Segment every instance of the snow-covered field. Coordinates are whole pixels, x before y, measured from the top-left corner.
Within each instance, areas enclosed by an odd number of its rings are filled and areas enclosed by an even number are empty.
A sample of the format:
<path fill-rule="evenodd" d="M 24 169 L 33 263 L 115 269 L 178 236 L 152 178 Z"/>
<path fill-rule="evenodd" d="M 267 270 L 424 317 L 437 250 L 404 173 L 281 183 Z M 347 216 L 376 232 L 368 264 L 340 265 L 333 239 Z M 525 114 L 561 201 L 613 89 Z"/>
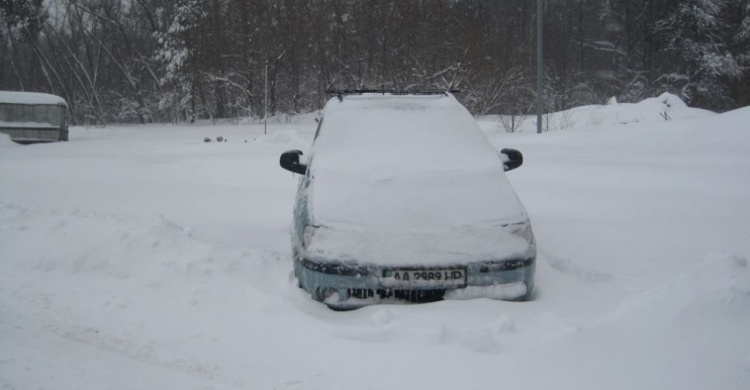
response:
<path fill-rule="evenodd" d="M 535 300 L 523 303 L 482 300 L 375 306 L 349 312 L 332 312 L 297 288 L 292 272 L 289 231 L 297 178 L 278 167 L 278 155 L 286 149 L 307 149 L 316 126 L 310 115 L 270 126 L 266 137 L 262 125 L 214 126 L 139 126 L 71 130 L 70 142 L 19 147 L 0 137 L 0 389 L 496 389 L 748 389 L 750 377 L 750 107 L 719 115 L 654 100 L 643 104 L 583 108 L 568 117 L 569 129 L 536 135 L 529 120 L 523 133 L 504 134 L 490 118 L 479 121 L 495 147 L 516 147 L 524 153 L 525 165 L 507 175 L 531 216 L 539 251 Z M 222 135 L 229 141 L 204 143 L 202 138 Z"/>

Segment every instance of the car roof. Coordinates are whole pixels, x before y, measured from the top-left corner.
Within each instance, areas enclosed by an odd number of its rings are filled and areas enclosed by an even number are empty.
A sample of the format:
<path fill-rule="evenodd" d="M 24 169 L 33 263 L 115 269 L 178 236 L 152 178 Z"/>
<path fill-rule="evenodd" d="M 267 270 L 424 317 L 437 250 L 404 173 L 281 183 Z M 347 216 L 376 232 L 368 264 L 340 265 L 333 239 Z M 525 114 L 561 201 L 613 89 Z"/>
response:
<path fill-rule="evenodd" d="M 331 99 L 324 109 L 320 128 L 312 149 L 309 174 L 312 179 L 310 194 L 315 222 L 329 226 L 340 224 L 351 226 L 385 227 L 400 224 L 406 227 L 506 222 L 526 219 L 525 214 L 503 171 L 502 163 L 471 115 L 452 95 L 401 95 L 366 94 Z"/>
<path fill-rule="evenodd" d="M 58 105 L 67 106 L 66 100 L 58 96 L 44 93 L 8 91 L 0 91 L 0 104 L 12 104 L 35 105 Z"/>

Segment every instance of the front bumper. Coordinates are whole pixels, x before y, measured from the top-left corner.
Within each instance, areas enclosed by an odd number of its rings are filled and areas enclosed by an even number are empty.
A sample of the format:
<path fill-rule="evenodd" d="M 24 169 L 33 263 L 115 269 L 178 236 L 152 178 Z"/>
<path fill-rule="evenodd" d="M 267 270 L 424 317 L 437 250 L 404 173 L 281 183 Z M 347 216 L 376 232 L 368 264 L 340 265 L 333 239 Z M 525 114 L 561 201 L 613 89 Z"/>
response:
<path fill-rule="evenodd" d="M 318 262 L 303 258 L 294 259 L 294 269 L 300 286 L 311 294 L 313 298 L 324 303 L 333 308 L 353 308 L 390 301 L 401 302 L 430 302 L 445 299 L 466 299 L 482 297 L 507 300 L 526 300 L 532 292 L 535 269 L 535 256 L 524 259 L 474 262 L 459 266 L 466 269 L 466 286 L 459 288 L 443 288 L 431 286 L 389 287 L 383 280 L 384 271 L 392 267 L 372 265 L 360 265 L 324 262 Z M 433 267 L 425 267 L 426 271 Z M 451 268 L 450 266 L 436 268 Z"/>

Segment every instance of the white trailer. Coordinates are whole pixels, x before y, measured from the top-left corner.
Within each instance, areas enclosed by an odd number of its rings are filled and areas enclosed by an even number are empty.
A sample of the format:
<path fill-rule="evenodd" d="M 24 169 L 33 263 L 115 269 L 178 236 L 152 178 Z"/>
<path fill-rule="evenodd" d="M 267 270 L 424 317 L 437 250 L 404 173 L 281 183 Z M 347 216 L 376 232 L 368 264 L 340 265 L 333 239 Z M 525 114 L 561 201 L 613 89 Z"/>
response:
<path fill-rule="evenodd" d="M 8 134 L 14 142 L 25 144 L 43 142 L 68 141 L 68 109 L 67 102 L 59 96 L 41 93 L 0 91 L 0 132 Z"/>

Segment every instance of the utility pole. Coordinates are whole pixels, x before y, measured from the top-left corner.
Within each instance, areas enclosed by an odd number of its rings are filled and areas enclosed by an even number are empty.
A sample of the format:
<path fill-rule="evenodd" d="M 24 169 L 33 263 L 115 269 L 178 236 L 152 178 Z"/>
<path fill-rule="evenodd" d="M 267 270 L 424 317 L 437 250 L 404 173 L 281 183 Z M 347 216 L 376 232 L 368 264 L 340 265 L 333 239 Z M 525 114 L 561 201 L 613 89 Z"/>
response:
<path fill-rule="evenodd" d="M 268 61 L 266 61 L 266 65 L 265 76 L 266 82 L 265 91 L 266 95 L 263 101 L 263 135 L 268 135 Z"/>
<path fill-rule="evenodd" d="M 537 133 L 541 135 L 542 131 L 543 99 L 542 97 L 543 87 L 543 52 L 542 48 L 543 18 L 543 13 L 542 0 L 537 0 L 537 100 L 536 104 L 537 118 Z"/>

